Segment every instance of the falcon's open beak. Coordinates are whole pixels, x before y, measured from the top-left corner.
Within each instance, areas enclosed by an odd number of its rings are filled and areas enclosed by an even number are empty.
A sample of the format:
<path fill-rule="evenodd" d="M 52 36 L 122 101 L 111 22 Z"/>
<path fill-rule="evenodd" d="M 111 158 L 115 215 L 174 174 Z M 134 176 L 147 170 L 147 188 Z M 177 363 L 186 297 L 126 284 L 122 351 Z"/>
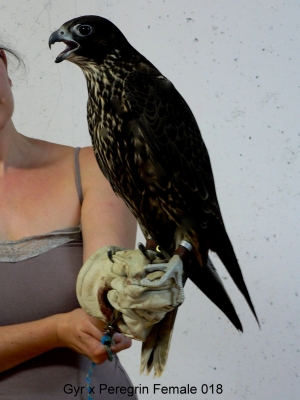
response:
<path fill-rule="evenodd" d="M 63 28 L 60 28 L 51 35 L 49 39 L 49 48 L 51 48 L 51 45 L 57 42 L 64 42 L 67 46 L 65 50 L 58 55 L 55 61 L 57 63 L 58 63 L 68 58 L 70 54 L 77 50 L 80 46 L 77 42 L 73 40 L 71 36 L 67 33 L 65 31 Z"/>

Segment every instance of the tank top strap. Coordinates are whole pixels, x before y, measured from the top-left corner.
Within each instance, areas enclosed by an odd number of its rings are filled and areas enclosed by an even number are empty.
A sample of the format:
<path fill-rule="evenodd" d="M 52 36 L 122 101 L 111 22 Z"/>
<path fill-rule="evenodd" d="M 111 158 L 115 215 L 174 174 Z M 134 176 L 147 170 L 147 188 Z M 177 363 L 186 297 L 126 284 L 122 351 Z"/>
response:
<path fill-rule="evenodd" d="M 81 182 L 80 166 L 79 159 L 79 155 L 80 147 L 76 147 L 75 150 L 74 156 L 75 158 L 75 173 L 76 185 L 79 199 L 81 204 L 82 204 L 83 200 L 83 194 Z"/>

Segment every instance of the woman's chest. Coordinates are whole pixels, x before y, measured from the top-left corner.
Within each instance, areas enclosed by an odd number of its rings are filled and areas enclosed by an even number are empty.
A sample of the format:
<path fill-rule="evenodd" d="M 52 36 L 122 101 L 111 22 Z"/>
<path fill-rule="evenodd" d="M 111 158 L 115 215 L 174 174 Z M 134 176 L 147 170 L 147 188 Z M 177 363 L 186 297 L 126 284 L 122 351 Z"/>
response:
<path fill-rule="evenodd" d="M 0 325 L 9 325 L 17 323 L 22 323 L 44 318 L 50 315 L 71 311 L 79 306 L 76 297 L 75 289 L 78 272 L 82 264 L 82 243 L 77 241 L 67 243 L 49 250 L 35 257 L 26 259 L 19 262 L 0 262 L 0 299 L 1 307 Z"/>
<path fill-rule="evenodd" d="M 32 169 L 8 171 L 0 180 L 0 240 L 17 240 L 23 237 L 41 234 L 66 227 L 78 225 L 80 216 L 80 205 L 76 189 L 75 178 L 72 170 L 68 171 L 64 169 L 60 170 L 57 168 L 43 168 L 36 170 Z"/>

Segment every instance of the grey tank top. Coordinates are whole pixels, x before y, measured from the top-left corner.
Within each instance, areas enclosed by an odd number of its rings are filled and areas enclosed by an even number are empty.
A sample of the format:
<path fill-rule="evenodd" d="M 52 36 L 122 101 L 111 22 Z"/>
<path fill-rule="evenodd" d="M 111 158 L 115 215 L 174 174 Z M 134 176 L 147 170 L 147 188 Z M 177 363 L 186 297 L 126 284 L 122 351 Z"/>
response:
<path fill-rule="evenodd" d="M 0 325 L 5 326 L 37 320 L 54 314 L 68 312 L 79 307 L 75 291 L 77 275 L 82 265 L 83 253 L 83 246 L 80 226 L 51 232 L 44 235 L 30 237 L 15 241 L 0 241 Z M 60 400 L 74 398 L 76 387 L 77 392 L 76 399 L 86 400 L 88 396 L 85 379 L 92 362 L 88 358 L 67 348 L 59 348 L 45 353 L 4 372 L 0 373 L 0 400 L 48 400 L 53 399 Z M 94 388 L 93 400 L 99 399 L 110 400 L 128 399 L 128 394 L 133 386 L 128 376 L 121 365 L 116 355 L 112 362 L 107 361 L 100 365 L 96 366 L 93 372 L 90 386 Z M 75 151 L 75 172 L 78 195 L 82 202 L 82 196 L 78 156 L 79 147 Z M 117 387 L 128 388 L 126 393 L 121 394 Z M 114 393 L 108 393 L 108 387 L 114 388 Z M 130 399 L 138 399 L 134 394 Z M 100 386 L 103 390 L 100 395 Z"/>

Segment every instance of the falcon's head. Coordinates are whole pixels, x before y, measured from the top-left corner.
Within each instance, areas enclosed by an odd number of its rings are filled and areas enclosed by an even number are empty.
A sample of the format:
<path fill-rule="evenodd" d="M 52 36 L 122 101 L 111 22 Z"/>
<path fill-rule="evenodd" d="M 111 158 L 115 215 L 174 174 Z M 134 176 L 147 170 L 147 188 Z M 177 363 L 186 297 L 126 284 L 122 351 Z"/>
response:
<path fill-rule="evenodd" d="M 98 16 L 89 15 L 87 16 L 82 16 L 71 20 L 65 23 L 49 37 L 49 47 L 56 42 L 64 42 L 67 46 L 65 50 L 59 54 L 55 61 L 57 64 L 65 59 L 75 63 L 82 63 L 82 61 L 93 61 L 100 65 L 106 55 L 110 53 L 114 50 L 120 50 L 123 48 L 131 47 L 122 33 L 113 23 L 106 19 Z"/>

